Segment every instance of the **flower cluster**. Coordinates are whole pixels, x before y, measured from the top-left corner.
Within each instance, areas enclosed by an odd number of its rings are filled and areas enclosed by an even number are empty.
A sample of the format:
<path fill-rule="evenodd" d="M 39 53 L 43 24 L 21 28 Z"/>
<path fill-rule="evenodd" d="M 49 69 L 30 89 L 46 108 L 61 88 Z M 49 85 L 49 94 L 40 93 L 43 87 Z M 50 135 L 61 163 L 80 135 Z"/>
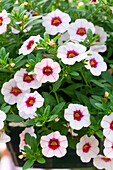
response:
<path fill-rule="evenodd" d="M 111 55 L 110 49 L 112 49 L 112 41 L 110 37 L 113 33 L 109 31 L 111 24 L 107 30 L 106 26 L 102 27 L 102 23 L 107 19 L 107 24 L 110 19 L 102 17 L 102 22 L 93 22 L 93 16 L 100 10 L 104 8 L 98 0 L 89 2 L 90 10 L 94 11 L 97 5 L 97 10 L 87 17 L 83 14 L 79 14 L 79 10 L 74 20 L 71 7 L 67 14 L 60 5 L 59 9 L 54 8 L 54 3 L 52 7 L 45 8 L 49 2 L 41 2 L 37 3 L 38 12 L 34 9 L 35 3 L 26 2 L 22 3 L 17 0 L 11 9 L 7 10 L 11 12 L 9 15 L 4 8 L 0 14 L 0 38 L 2 37 L 4 47 L 0 48 L 0 85 L 1 89 L 0 98 L 0 142 L 9 142 L 12 137 L 12 129 L 18 127 L 19 132 L 18 137 L 20 137 L 19 152 L 23 155 L 17 155 L 20 159 L 24 158 L 28 160 L 23 169 L 27 169 L 36 162 L 43 163 L 54 156 L 58 158 L 65 157 L 69 154 L 68 148 L 74 149 L 74 153 L 79 157 L 81 162 L 88 163 L 93 159 L 93 164 L 96 168 L 101 169 L 112 170 L 113 164 L 113 86 L 113 79 L 112 75 L 113 71 L 113 65 L 110 59 Z M 107 9 L 111 16 L 112 7 Z M 83 2 L 81 7 L 86 8 Z M 77 8 L 80 8 L 80 4 L 78 4 Z M 110 44 L 110 47 L 105 44 Z M 55 9 L 52 11 L 48 9 Z M 71 4 L 69 2 L 67 6 Z M 45 3 L 45 6 L 41 5 Z"/>

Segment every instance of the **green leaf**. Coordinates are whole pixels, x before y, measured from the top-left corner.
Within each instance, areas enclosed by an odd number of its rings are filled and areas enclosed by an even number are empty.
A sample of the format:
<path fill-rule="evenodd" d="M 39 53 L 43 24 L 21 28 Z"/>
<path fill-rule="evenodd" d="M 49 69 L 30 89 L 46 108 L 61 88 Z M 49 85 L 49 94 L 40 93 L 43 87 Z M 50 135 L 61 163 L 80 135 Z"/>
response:
<path fill-rule="evenodd" d="M 46 118 L 48 118 L 50 111 L 50 105 L 49 105 L 45 108 L 43 116 Z"/>
<path fill-rule="evenodd" d="M 47 105 L 54 106 L 56 105 L 56 101 L 54 97 L 48 93 L 46 92 L 42 92 L 42 94 L 45 100 L 44 100 L 46 107 Z"/>
<path fill-rule="evenodd" d="M 98 86 L 104 88 L 104 85 L 98 81 L 96 80 L 89 80 Z"/>
<path fill-rule="evenodd" d="M 30 119 L 32 120 L 26 120 L 28 121 L 24 122 L 24 125 L 29 126 L 36 124 L 35 123 L 35 119 Z"/>
<path fill-rule="evenodd" d="M 4 47 L 2 47 L 0 51 L 0 57 L 3 61 L 5 56 L 6 56 L 6 52 Z"/>
<path fill-rule="evenodd" d="M 25 145 L 24 148 L 25 152 L 29 155 L 30 155 L 30 156 L 34 154 L 34 153 L 29 147 Z"/>
<path fill-rule="evenodd" d="M 43 126 L 43 123 L 42 122 L 38 122 L 37 121 L 36 126 L 39 127 Z"/>
<path fill-rule="evenodd" d="M 21 55 L 15 59 L 15 64 L 16 64 L 20 61 L 26 56 L 23 55 Z"/>
<path fill-rule="evenodd" d="M 6 120 L 10 122 L 16 122 L 14 123 L 22 122 L 24 119 L 21 117 L 20 116 L 11 114 L 12 115 L 7 115 L 7 116 Z"/>
<path fill-rule="evenodd" d="M 25 139 L 27 144 L 30 145 L 30 143 L 31 135 L 28 133 L 25 134 Z"/>
<path fill-rule="evenodd" d="M 51 118 L 48 119 L 48 122 L 52 121 L 57 117 L 59 116 L 57 115 L 53 115 L 49 117 Z"/>
<path fill-rule="evenodd" d="M 0 109 L 2 110 L 2 111 L 6 113 L 8 113 L 11 107 L 12 106 L 6 106 Z"/>
<path fill-rule="evenodd" d="M 107 71 L 102 73 L 102 78 L 108 82 L 112 85 L 113 85 L 113 76 Z"/>
<path fill-rule="evenodd" d="M 71 73 L 70 74 L 70 75 L 75 76 L 79 76 L 79 73 L 77 72 L 73 72 Z"/>
<path fill-rule="evenodd" d="M 104 110 L 105 112 L 106 109 L 104 105 L 100 103 L 95 103 L 96 106 L 102 110 Z"/>
<path fill-rule="evenodd" d="M 31 60 L 36 61 L 36 57 L 32 54 L 28 54 L 28 60 L 33 59 Z"/>
<path fill-rule="evenodd" d="M 103 138 L 104 136 L 102 131 L 101 130 L 97 130 L 99 131 L 96 131 L 96 135 L 100 138 Z"/>
<path fill-rule="evenodd" d="M 44 34 L 44 38 L 45 42 L 49 42 L 50 38 L 49 34 L 46 32 Z"/>
<path fill-rule="evenodd" d="M 56 44 L 56 41 L 62 36 L 60 35 L 57 36 L 53 39 Z"/>
<path fill-rule="evenodd" d="M 23 168 L 23 170 L 25 170 L 29 168 L 33 165 L 35 160 L 27 160 L 24 165 Z"/>
<path fill-rule="evenodd" d="M 37 162 L 38 162 L 42 164 L 44 164 L 46 162 L 44 158 L 40 157 L 37 158 Z"/>
<path fill-rule="evenodd" d="M 36 56 L 36 62 L 41 62 L 42 58 L 42 55 L 39 51 Z"/>
<path fill-rule="evenodd" d="M 75 141 L 75 139 L 70 138 L 72 137 L 68 137 L 68 146 L 73 149 L 75 150 L 76 148 L 77 141 Z"/>
<path fill-rule="evenodd" d="M 30 145 L 33 151 L 36 152 L 38 147 L 37 140 L 36 141 L 35 137 L 31 136 L 30 141 Z"/>
<path fill-rule="evenodd" d="M 61 85 L 62 81 L 60 80 L 59 80 L 53 84 L 53 91 L 54 93 L 58 90 Z"/>
<path fill-rule="evenodd" d="M 51 113 L 52 115 L 55 114 L 55 115 L 59 113 L 63 108 L 65 104 L 65 102 L 61 102 L 61 103 L 55 106 Z"/>
<path fill-rule="evenodd" d="M 97 123 L 97 122 L 94 117 L 95 116 L 90 116 L 91 123 L 92 125 L 96 125 Z"/>
<path fill-rule="evenodd" d="M 90 40 L 92 40 L 93 34 L 91 29 L 88 29 L 87 32 L 87 38 Z"/>

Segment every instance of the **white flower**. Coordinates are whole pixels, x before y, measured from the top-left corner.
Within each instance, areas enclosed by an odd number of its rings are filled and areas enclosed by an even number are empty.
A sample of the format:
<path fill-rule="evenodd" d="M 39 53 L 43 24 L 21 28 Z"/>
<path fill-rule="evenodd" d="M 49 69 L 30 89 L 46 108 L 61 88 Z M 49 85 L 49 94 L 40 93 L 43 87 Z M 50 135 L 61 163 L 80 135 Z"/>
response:
<path fill-rule="evenodd" d="M 25 145 L 29 147 L 29 146 L 26 142 L 25 138 L 25 134 L 28 133 L 32 136 L 34 136 L 36 139 L 36 134 L 34 132 L 34 128 L 32 127 L 28 128 L 25 128 L 23 132 L 22 130 L 22 132 L 19 136 L 20 138 L 20 142 L 19 147 L 20 151 L 23 150 Z"/>
<path fill-rule="evenodd" d="M 10 17 L 9 19 L 8 14 L 6 10 L 3 10 L 1 14 L 0 12 L 0 34 L 4 33 L 5 31 L 6 33 L 7 28 L 7 24 L 11 23 L 10 22 Z"/>
<path fill-rule="evenodd" d="M 113 14 L 113 7 L 110 7 L 110 8 L 112 11 Z"/>
<path fill-rule="evenodd" d="M 70 16 L 68 14 L 64 13 L 58 9 L 56 9 L 56 10 L 50 13 L 45 16 L 43 16 L 43 21 L 42 25 L 46 28 L 46 32 L 50 34 L 50 35 L 54 35 L 58 33 L 62 33 L 66 31 L 67 30 L 69 26 L 69 22 L 71 21 Z"/>
<path fill-rule="evenodd" d="M 43 84 L 41 83 L 38 81 L 37 82 L 36 75 L 37 74 L 32 74 L 28 75 L 30 74 L 26 71 L 26 69 L 21 68 L 20 70 L 15 73 L 14 78 L 17 83 L 17 84 L 20 89 L 27 90 L 31 88 L 36 89 L 37 89 Z"/>
<path fill-rule="evenodd" d="M 69 104 L 68 108 L 66 110 L 65 108 L 64 114 L 64 118 L 68 121 L 70 122 L 70 127 L 73 129 L 79 130 L 83 127 L 88 127 L 90 124 L 90 115 L 87 107 L 83 106 L 79 104 Z"/>
<path fill-rule="evenodd" d="M 61 58 L 61 59 L 64 64 L 73 65 L 76 61 L 79 62 L 82 60 L 83 60 L 87 57 L 87 53 L 85 53 L 86 49 L 86 47 L 80 44 L 69 42 L 67 44 L 59 47 L 58 50 L 57 57 L 60 58 Z"/>
<path fill-rule="evenodd" d="M 105 115 L 102 120 L 101 123 L 102 128 L 104 128 L 103 133 L 106 138 L 110 140 L 113 140 L 113 111 L 109 116 Z"/>
<path fill-rule="evenodd" d="M 89 53 L 86 53 L 90 55 L 85 59 L 88 60 L 86 63 L 85 67 L 88 69 L 90 69 L 90 72 L 95 76 L 99 76 L 100 75 L 102 71 L 106 71 L 107 69 L 107 65 L 104 61 L 101 55 L 95 52 L 91 51 L 87 52 Z"/>
<path fill-rule="evenodd" d="M 46 136 L 42 136 L 41 139 L 40 143 L 42 148 L 42 154 L 47 157 L 51 157 L 55 156 L 59 158 L 64 156 L 66 153 L 67 152 L 66 149 L 68 146 L 68 144 L 66 136 L 59 135 L 61 134 L 57 131 L 55 132 L 53 132 Z"/>
<path fill-rule="evenodd" d="M 24 94 L 27 92 L 28 93 L 31 91 L 29 90 L 23 91 L 23 90 L 19 88 L 15 80 L 14 79 L 10 79 L 9 81 L 4 83 L 2 87 L 1 92 L 4 96 L 4 98 L 5 102 L 11 104 L 12 105 L 16 103 L 22 99 Z"/>
<path fill-rule="evenodd" d="M 24 42 L 20 49 L 19 50 L 19 54 L 21 54 L 26 55 L 31 53 L 37 45 L 36 42 L 40 43 L 39 42 L 40 38 L 41 39 L 40 35 L 36 35 L 38 36 L 32 36 Z"/>
<path fill-rule="evenodd" d="M 48 81 L 50 82 L 54 82 L 58 80 L 59 76 L 58 72 L 59 74 L 61 70 L 61 69 L 59 64 L 57 62 L 53 62 L 53 61 L 54 60 L 50 59 L 46 58 L 48 59 L 44 59 L 40 62 L 35 65 L 35 67 L 34 72 L 35 72 L 37 76 L 36 77 L 39 82 L 44 83 Z"/>
<path fill-rule="evenodd" d="M 38 115 L 34 112 L 33 114 L 33 112 L 29 114 L 30 113 L 25 113 L 24 111 L 22 112 L 19 111 L 20 118 L 21 117 L 25 119 L 31 118 L 31 119 L 36 118 L 34 117 Z"/>
<path fill-rule="evenodd" d="M 4 126 L 4 121 L 6 118 L 6 114 L 2 111 L 0 109 L 0 128 L 1 130 Z"/>
<path fill-rule="evenodd" d="M 111 140 L 110 140 L 106 138 L 104 142 L 105 149 L 103 150 L 104 154 L 107 158 L 113 158 L 113 139 Z"/>
<path fill-rule="evenodd" d="M 95 158 L 99 152 L 99 148 L 98 147 L 99 143 L 98 141 L 93 135 L 89 137 L 86 135 L 84 135 L 80 140 L 80 141 L 76 146 L 76 150 L 77 148 L 76 152 L 78 156 L 80 156 L 81 161 L 84 162 L 88 162 L 92 159 L 90 158 Z"/>
<path fill-rule="evenodd" d="M 93 164 L 96 168 L 101 169 L 109 170 L 113 170 L 113 159 L 108 158 L 102 155 L 96 155 L 98 156 L 93 159 Z"/>
<path fill-rule="evenodd" d="M 95 31 L 94 35 L 98 35 L 98 40 L 92 44 L 99 43 L 105 43 L 105 42 L 107 39 L 107 34 L 102 27 L 96 26 L 95 27 Z M 95 52 L 105 52 L 107 48 L 106 45 L 93 45 L 95 46 L 91 46 L 90 49 L 91 50 Z"/>
<path fill-rule="evenodd" d="M 33 93 L 26 93 L 23 98 L 22 100 L 17 103 L 17 107 L 20 112 L 24 112 L 29 115 L 29 114 L 33 115 L 37 108 L 38 108 L 42 107 L 44 102 L 44 98 L 36 91 Z"/>
<path fill-rule="evenodd" d="M 79 42 L 84 41 L 87 36 L 86 33 L 87 35 L 87 30 L 89 29 L 93 30 L 92 31 L 93 34 L 95 32 L 95 28 L 93 24 L 94 23 L 89 22 L 85 19 L 77 19 L 73 24 L 72 22 L 68 28 L 68 32 L 70 36 L 70 40 Z"/>
<path fill-rule="evenodd" d="M 69 32 L 64 32 L 66 33 L 61 34 L 61 36 L 58 41 L 58 44 L 61 45 L 65 42 L 69 40 L 70 38 L 69 34 L 67 33 Z"/>
<path fill-rule="evenodd" d="M 6 143 L 10 141 L 11 140 L 9 136 L 5 134 L 5 133 L 2 129 L 0 132 L 0 143 Z"/>

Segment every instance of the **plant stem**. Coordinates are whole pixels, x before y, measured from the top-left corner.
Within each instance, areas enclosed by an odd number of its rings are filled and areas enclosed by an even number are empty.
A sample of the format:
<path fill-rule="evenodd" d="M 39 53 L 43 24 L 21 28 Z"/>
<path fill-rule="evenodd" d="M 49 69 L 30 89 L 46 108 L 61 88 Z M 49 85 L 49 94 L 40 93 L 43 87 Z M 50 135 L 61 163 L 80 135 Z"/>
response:
<path fill-rule="evenodd" d="M 59 101 L 57 93 L 56 92 L 54 93 L 58 104 L 59 104 Z"/>

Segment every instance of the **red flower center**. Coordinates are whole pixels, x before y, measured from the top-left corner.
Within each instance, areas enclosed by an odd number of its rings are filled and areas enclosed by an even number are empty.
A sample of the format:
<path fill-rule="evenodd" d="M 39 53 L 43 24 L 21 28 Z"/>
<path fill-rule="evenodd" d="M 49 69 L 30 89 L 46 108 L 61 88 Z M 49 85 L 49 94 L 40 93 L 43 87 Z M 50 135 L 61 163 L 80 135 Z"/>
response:
<path fill-rule="evenodd" d="M 0 17 L 0 26 L 2 26 L 3 19 L 4 18 Z"/>
<path fill-rule="evenodd" d="M 20 89 L 17 87 L 12 87 L 11 91 L 9 92 L 15 96 L 17 96 L 22 93 L 21 89 Z"/>
<path fill-rule="evenodd" d="M 77 34 L 81 36 L 85 35 L 86 33 L 86 29 L 81 27 L 80 29 L 79 27 L 76 33 Z"/>
<path fill-rule="evenodd" d="M 113 130 L 113 120 L 110 124 L 110 129 Z"/>
<path fill-rule="evenodd" d="M 58 139 L 52 138 L 54 139 L 50 139 L 49 144 L 50 145 L 48 145 L 50 149 L 57 150 L 55 149 L 59 148 L 60 144 Z"/>
<path fill-rule="evenodd" d="M 79 53 L 75 52 L 77 51 L 71 50 L 67 52 L 67 58 L 71 58 L 75 57 L 79 55 Z"/>
<path fill-rule="evenodd" d="M 23 77 L 23 81 L 29 83 L 31 83 L 34 79 L 33 75 L 28 75 L 28 73 L 25 73 Z"/>
<path fill-rule="evenodd" d="M 33 106 L 35 102 L 35 98 L 33 97 L 29 97 L 26 102 L 27 107 L 32 107 Z"/>
<path fill-rule="evenodd" d="M 53 25 L 57 27 L 58 26 L 62 23 L 62 22 L 60 18 L 61 17 L 54 17 L 53 19 L 52 17 L 51 24 L 52 25 Z"/>
<path fill-rule="evenodd" d="M 31 49 L 32 45 L 33 47 L 34 41 L 35 40 L 31 40 L 31 42 L 30 40 L 27 46 L 27 50 Z"/>
<path fill-rule="evenodd" d="M 88 143 L 85 143 L 83 146 L 82 150 L 84 151 L 82 152 L 88 153 L 91 147 L 92 146 Z"/>
<path fill-rule="evenodd" d="M 111 161 L 111 159 L 109 158 L 101 158 L 105 163 L 106 161 L 106 163 Z"/>
<path fill-rule="evenodd" d="M 80 110 L 76 110 L 75 112 L 74 110 L 73 118 L 74 116 L 74 120 L 80 121 L 82 119 L 83 115 L 81 111 Z"/>
<path fill-rule="evenodd" d="M 47 75 L 48 76 L 53 73 L 53 69 L 51 67 L 47 66 L 43 68 L 43 74 Z"/>
<path fill-rule="evenodd" d="M 94 68 L 96 68 L 98 63 L 95 59 L 95 58 L 91 59 L 90 60 L 90 66 Z"/>

